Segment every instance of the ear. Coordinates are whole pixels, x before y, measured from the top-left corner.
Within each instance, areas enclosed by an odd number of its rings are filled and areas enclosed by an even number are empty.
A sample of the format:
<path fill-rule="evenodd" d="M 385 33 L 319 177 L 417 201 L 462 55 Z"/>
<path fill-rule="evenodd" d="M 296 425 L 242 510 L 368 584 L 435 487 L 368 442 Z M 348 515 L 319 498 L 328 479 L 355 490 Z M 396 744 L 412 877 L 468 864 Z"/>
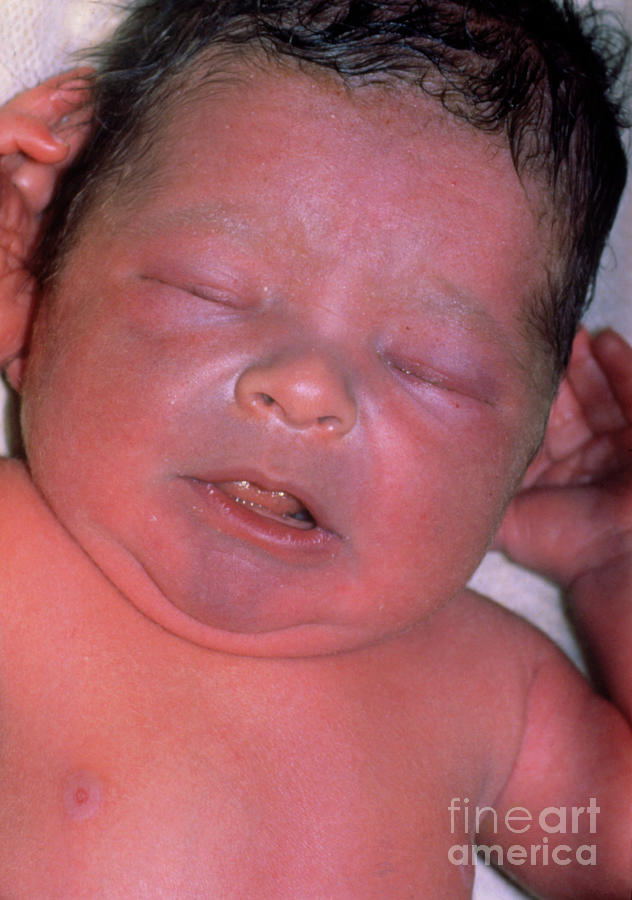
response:
<path fill-rule="evenodd" d="M 18 393 L 21 389 L 27 353 L 27 345 L 38 292 L 35 278 L 23 269 L 18 269 L 0 278 L 0 369 L 4 370 L 9 383 Z"/>

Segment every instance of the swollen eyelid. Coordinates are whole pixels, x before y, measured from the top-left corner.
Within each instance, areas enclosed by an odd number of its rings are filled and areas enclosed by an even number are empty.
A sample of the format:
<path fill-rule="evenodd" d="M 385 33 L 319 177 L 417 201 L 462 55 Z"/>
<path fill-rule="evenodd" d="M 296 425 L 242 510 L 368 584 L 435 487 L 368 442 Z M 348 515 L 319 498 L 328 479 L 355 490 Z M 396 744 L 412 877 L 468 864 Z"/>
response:
<path fill-rule="evenodd" d="M 398 373 L 414 380 L 437 386 L 443 386 L 448 387 L 449 379 L 446 375 L 432 368 L 425 366 L 420 363 L 391 359 L 387 359 L 386 362 L 389 367 Z"/>
<path fill-rule="evenodd" d="M 224 305 L 240 305 L 240 298 L 236 295 L 229 294 L 223 291 L 195 285 L 184 284 L 177 287 L 200 299 Z"/>
<path fill-rule="evenodd" d="M 479 379 L 473 367 L 468 366 L 466 372 L 453 372 L 449 370 L 444 371 L 432 366 L 406 361 L 396 361 L 390 360 L 387 365 L 414 385 L 418 383 L 420 387 L 440 390 L 448 393 L 461 395 L 481 402 L 490 403 L 494 400 L 491 395 L 495 393 L 486 383 L 486 379 Z"/>
<path fill-rule="evenodd" d="M 446 376 L 434 371 L 425 369 L 418 367 L 405 364 L 390 364 L 403 374 L 418 380 L 432 385 L 448 387 L 449 380 Z"/>
<path fill-rule="evenodd" d="M 248 300 L 236 293 L 220 288 L 216 289 L 206 285 L 201 285 L 176 278 L 170 279 L 151 276 L 143 276 L 143 280 L 151 281 L 166 288 L 181 292 L 204 301 L 231 308 L 239 309 L 246 308 L 251 305 Z"/>

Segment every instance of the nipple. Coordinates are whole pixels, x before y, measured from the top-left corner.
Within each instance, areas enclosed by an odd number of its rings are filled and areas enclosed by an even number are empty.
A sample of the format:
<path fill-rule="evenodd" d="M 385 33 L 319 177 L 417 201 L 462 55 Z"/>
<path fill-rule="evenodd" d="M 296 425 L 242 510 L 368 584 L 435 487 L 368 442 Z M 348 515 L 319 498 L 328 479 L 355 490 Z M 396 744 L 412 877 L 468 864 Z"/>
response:
<path fill-rule="evenodd" d="M 63 796 L 64 806 L 71 819 L 78 820 L 85 820 L 93 817 L 101 808 L 103 800 L 103 790 L 101 782 L 97 777 L 90 773 L 81 771 L 74 773 L 69 777 L 65 785 Z"/>

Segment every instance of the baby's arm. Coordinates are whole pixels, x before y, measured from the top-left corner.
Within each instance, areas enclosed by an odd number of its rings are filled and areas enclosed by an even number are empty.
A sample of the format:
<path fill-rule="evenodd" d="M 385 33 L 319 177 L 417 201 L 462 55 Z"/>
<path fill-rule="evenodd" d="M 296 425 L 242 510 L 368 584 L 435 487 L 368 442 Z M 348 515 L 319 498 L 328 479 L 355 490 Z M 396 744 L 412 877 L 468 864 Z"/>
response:
<path fill-rule="evenodd" d="M 516 560 L 555 579 L 567 592 L 570 612 L 606 700 L 597 695 L 557 650 L 535 636 L 530 650 L 535 656 L 534 676 L 528 696 L 522 744 L 512 772 L 495 806 L 501 818 L 513 806 L 525 807 L 534 817 L 549 806 L 564 810 L 550 813 L 544 824 L 560 826 L 557 832 L 534 826 L 522 834 L 503 825 L 495 835 L 491 815 L 481 833 L 485 843 L 542 848 L 533 867 L 528 860 L 508 869 L 546 896 L 577 898 L 619 898 L 629 900 L 632 895 L 632 604 L 632 349 L 618 336 L 608 331 L 593 339 L 581 331 L 576 341 L 570 368 L 553 409 L 543 449 L 528 473 L 524 488 L 507 512 L 497 544 Z M 596 865 L 592 864 L 590 849 L 582 851 L 583 864 L 576 860 L 580 846 L 595 847 Z M 557 862 L 550 855 L 557 844 L 573 850 L 559 850 Z M 548 847 L 548 863 L 544 865 L 544 847 Z"/>
<path fill-rule="evenodd" d="M 525 622 L 505 649 L 518 661 L 531 660 L 532 676 L 522 711 L 522 737 L 506 782 L 487 810 L 481 809 L 481 822 L 476 841 L 479 846 L 501 848 L 490 854 L 490 862 L 498 864 L 537 897 L 570 900 L 632 900 L 632 732 L 626 720 L 610 702 L 598 695 L 568 660 L 542 634 L 534 634 Z M 503 691 L 502 673 L 490 672 L 499 692 Z"/>
<path fill-rule="evenodd" d="M 37 242 L 42 213 L 51 200 L 61 172 L 73 161 L 84 141 L 90 127 L 88 107 L 89 95 L 85 80 L 90 70 L 83 68 L 54 77 L 35 88 L 17 96 L 0 109 L 0 369 L 7 368 L 11 377 L 12 362 L 23 346 L 34 298 L 34 284 L 27 263 Z"/>

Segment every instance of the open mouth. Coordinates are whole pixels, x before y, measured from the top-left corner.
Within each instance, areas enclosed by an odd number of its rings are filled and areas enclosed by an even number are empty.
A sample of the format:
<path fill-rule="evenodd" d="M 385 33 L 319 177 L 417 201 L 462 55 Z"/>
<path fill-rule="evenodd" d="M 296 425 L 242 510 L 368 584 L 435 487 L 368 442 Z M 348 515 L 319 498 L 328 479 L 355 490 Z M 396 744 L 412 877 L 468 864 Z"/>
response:
<path fill-rule="evenodd" d="M 305 531 L 316 528 L 316 522 L 310 511 L 298 498 L 286 491 L 266 490 L 246 480 L 215 483 L 215 487 L 239 504 L 262 516 L 282 523 L 290 527 Z"/>

